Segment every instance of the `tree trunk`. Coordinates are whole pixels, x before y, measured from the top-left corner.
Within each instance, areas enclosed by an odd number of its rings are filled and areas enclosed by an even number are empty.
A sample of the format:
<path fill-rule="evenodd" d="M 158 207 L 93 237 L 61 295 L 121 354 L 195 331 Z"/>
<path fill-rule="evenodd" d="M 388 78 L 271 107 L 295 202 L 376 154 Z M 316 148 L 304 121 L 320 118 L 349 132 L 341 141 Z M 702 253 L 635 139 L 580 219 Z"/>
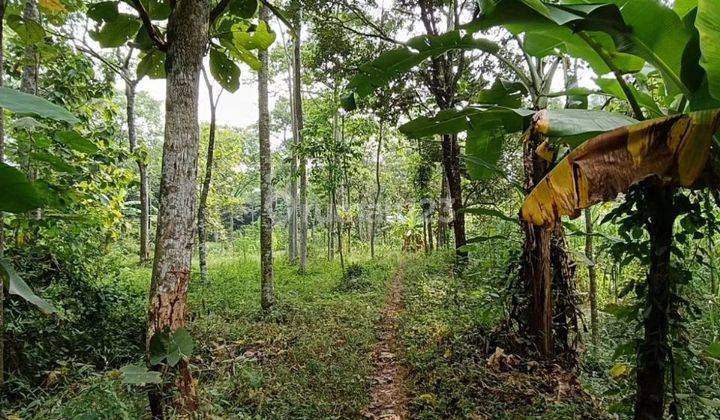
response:
<path fill-rule="evenodd" d="M 21 91 L 27 93 L 34 95 L 39 95 L 39 57 L 38 50 L 36 45 L 30 44 L 25 47 L 23 59 L 25 63 L 22 70 L 21 83 Z M 22 15 L 24 20 L 32 20 L 40 25 L 40 15 L 37 0 L 26 0 Z M 37 169 L 33 167 L 30 157 L 34 143 L 30 142 L 27 150 L 26 163 L 27 174 L 30 181 L 35 181 L 37 178 Z M 35 209 L 28 214 L 31 219 L 38 220 L 42 218 L 42 209 Z"/>
<path fill-rule="evenodd" d="M 266 312 L 272 309 L 275 302 L 273 274 L 273 257 L 272 240 L 273 218 L 273 194 L 270 137 L 270 116 L 268 108 L 268 72 L 269 68 L 268 51 L 260 50 L 258 54 L 262 67 L 258 74 L 259 116 L 258 129 L 259 135 L 261 212 L 260 226 L 261 282 L 261 307 Z M 260 6 L 259 19 L 265 21 L 269 18 L 266 6 Z"/>
<path fill-rule="evenodd" d="M 23 66 L 21 82 L 21 90 L 26 93 L 37 95 L 38 92 L 39 61 L 37 47 L 31 44 L 25 47 L 24 55 L 25 65 Z M 37 0 L 26 0 L 22 17 L 26 20 L 32 20 L 40 25 L 40 15 Z"/>
<path fill-rule="evenodd" d="M 433 227 L 431 214 L 426 217 L 427 223 L 427 237 L 428 247 L 430 251 L 434 251 L 433 234 Z"/>
<path fill-rule="evenodd" d="M 335 207 L 334 200 L 334 194 L 331 194 L 329 198 L 329 204 L 327 213 L 328 215 L 328 229 L 327 227 L 328 235 L 328 259 L 333 262 L 334 258 L 334 231 L 335 215 L 334 211 Z"/>
<path fill-rule="evenodd" d="M 646 303 L 650 311 L 644 316 L 644 339 L 638 348 L 637 385 L 635 408 L 635 418 L 641 420 L 653 420 L 662 419 L 664 411 L 665 375 L 669 357 L 669 346 L 668 342 L 670 289 L 671 278 L 670 271 L 670 263 L 674 221 L 677 215 L 674 210 L 673 189 L 654 185 L 646 185 L 647 203 L 652 206 L 652 215 L 646 226 L 650 237 L 650 266 L 647 278 L 647 296 Z"/>
<path fill-rule="evenodd" d="M 302 26 L 300 16 L 300 12 L 298 9 L 293 18 L 293 25 L 295 29 L 293 61 L 294 59 L 293 72 L 293 97 L 296 145 L 301 149 L 303 141 L 303 119 L 301 85 L 301 32 Z M 303 273 L 307 270 L 307 221 L 307 176 L 306 159 L 301 152 L 298 161 L 299 183 L 299 196 L 298 249 L 300 265 L 300 272 Z"/>
<path fill-rule="evenodd" d="M 207 243 L 208 239 L 207 226 L 207 202 L 211 185 L 214 161 L 214 152 L 216 136 L 216 120 L 217 102 L 213 92 L 212 83 L 203 69 L 203 75 L 208 93 L 210 104 L 210 120 L 207 151 L 205 166 L 205 173 L 201 189 L 197 218 L 199 258 L 200 279 L 203 286 L 207 286 L 209 282 L 207 264 Z"/>
<path fill-rule="evenodd" d="M 447 207 L 450 200 L 448 196 L 447 178 L 445 175 L 444 168 L 441 171 L 441 190 L 438 209 L 438 227 L 437 242 L 438 248 L 446 248 L 448 244 L 448 227 L 449 217 Z"/>
<path fill-rule="evenodd" d="M 5 329 L 4 318 L 4 286 L 0 283 L 0 395 L 4 395 L 4 333 Z M 5 151 L 4 122 L 4 111 L 0 107 L 0 163 L 4 163 Z M 3 87 L 4 69 L 4 33 L 2 25 L 0 25 L 0 87 Z M 3 212 L 0 212 L 0 258 L 4 257 L 5 244 Z M 5 8 L 5 0 L 0 0 L 0 22 L 4 22 Z"/>
<path fill-rule="evenodd" d="M 209 4 L 206 0 L 198 1 L 177 1 L 169 18 L 167 33 L 168 45 L 166 59 L 166 119 L 156 241 L 148 316 L 147 353 L 150 354 L 149 344 L 153 335 L 166 329 L 173 331 L 184 326 L 194 235 L 198 152 L 199 144 L 198 107 L 199 75 L 208 39 Z M 178 364 L 176 383 L 179 392 L 174 404 L 179 413 L 192 413 L 198 408 L 198 400 L 188 362 L 184 360 Z M 163 417 L 161 396 L 154 392 L 150 396 L 150 403 L 154 417 Z"/>
<path fill-rule="evenodd" d="M 296 126 L 293 83 L 293 61 L 283 34 L 283 46 L 287 58 L 288 72 L 286 79 L 288 91 L 293 139 L 290 149 L 290 172 L 289 187 L 290 203 L 288 207 L 288 258 L 291 263 L 297 262 L 298 250 L 298 222 L 297 218 L 298 198 L 298 188 L 297 181 L 298 171 L 297 148 L 298 139 L 296 135 L 298 131 Z M 281 30 L 281 35 L 285 32 Z"/>
<path fill-rule="evenodd" d="M 423 249 L 426 254 L 430 253 L 429 252 L 428 245 L 427 237 L 428 239 L 427 219 L 423 214 L 423 224 L 422 241 Z"/>
<path fill-rule="evenodd" d="M 589 296 L 591 312 L 591 337 L 593 344 L 598 344 L 598 319 L 597 296 L 597 278 L 593 245 L 593 230 L 592 213 L 590 207 L 584 210 L 586 234 L 585 241 L 585 253 L 588 259 L 594 263 L 588 266 L 589 288 Z"/>
<path fill-rule="evenodd" d="M 342 224 L 340 220 L 337 220 L 336 224 L 337 244 L 338 255 L 339 255 L 341 267 L 344 271 L 345 266 L 344 261 L 343 247 L 342 240 Z M 333 189 L 333 214 L 336 218 L 338 214 L 337 209 L 337 197 L 335 189 Z"/>
<path fill-rule="evenodd" d="M 466 245 L 465 226 L 465 219 L 464 214 L 461 210 L 463 209 L 460 163 L 460 150 L 457 138 L 457 135 L 443 135 L 442 145 L 443 155 L 442 160 L 445 173 L 448 183 L 448 189 L 452 207 L 453 215 L 453 230 L 455 239 L 456 261 L 456 268 L 462 270 L 467 263 L 468 253 L 461 248 Z"/>
<path fill-rule="evenodd" d="M 550 358 L 553 354 L 553 342 L 552 285 L 553 279 L 551 263 L 551 248 L 552 230 L 523 221 L 520 222 L 524 233 L 523 253 L 521 262 L 520 277 L 524 285 L 523 289 L 527 291 L 529 300 L 525 312 L 523 329 L 527 329 L 526 333 L 532 337 L 538 350 L 543 357 Z M 524 194 L 528 195 L 549 169 L 549 163 L 535 154 L 536 149 L 544 139 L 531 128 L 525 133 L 523 157 L 525 178 L 524 183 Z"/>
<path fill-rule="evenodd" d="M 379 128 L 379 132 L 376 156 L 376 172 L 375 174 L 376 188 L 371 219 L 370 240 L 371 258 L 375 259 L 375 253 L 376 225 L 378 204 L 381 192 L 380 175 L 380 159 L 382 147 L 383 135 L 383 125 L 381 121 Z"/>
<path fill-rule="evenodd" d="M 149 232 L 150 226 L 149 203 L 149 186 L 147 172 L 147 166 L 141 157 L 136 160 L 138 167 L 140 182 L 140 205 L 141 209 L 140 216 L 140 241 L 139 254 L 141 263 L 149 262 L 150 256 Z M 137 81 L 133 80 L 125 80 L 126 110 L 126 115 L 128 127 L 128 135 L 130 150 L 131 153 L 136 153 L 138 149 L 135 118 L 135 105 Z"/>

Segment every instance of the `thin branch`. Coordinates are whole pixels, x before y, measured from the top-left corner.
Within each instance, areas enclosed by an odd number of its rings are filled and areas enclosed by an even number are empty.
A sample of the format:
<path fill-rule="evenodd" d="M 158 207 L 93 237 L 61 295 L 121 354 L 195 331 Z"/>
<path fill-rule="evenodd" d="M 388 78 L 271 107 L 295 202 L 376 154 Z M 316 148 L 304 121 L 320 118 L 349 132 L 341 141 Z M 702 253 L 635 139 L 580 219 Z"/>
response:
<path fill-rule="evenodd" d="M 157 48 L 165 53 L 167 50 L 167 43 L 160 37 L 152 23 L 148 13 L 144 6 L 140 0 L 131 0 L 143 23 L 150 38 Z"/>
<path fill-rule="evenodd" d="M 225 11 L 230 2 L 230 0 L 221 0 L 211 11 L 209 20 L 211 25 L 215 23 L 217 20 Z"/>
<path fill-rule="evenodd" d="M 578 32 L 578 36 L 582 39 L 594 50 L 595 50 L 614 74 L 630 105 L 633 111 L 634 117 L 639 120 L 644 120 L 645 118 L 641 108 L 631 89 L 629 87 L 627 83 L 622 76 L 622 73 L 609 56 L 602 46 L 586 34 L 583 32 Z"/>
<path fill-rule="evenodd" d="M 259 0 L 262 4 L 270 10 L 279 20 L 281 20 L 290 31 L 294 38 L 297 36 L 295 29 L 293 26 L 279 9 L 266 0 Z"/>

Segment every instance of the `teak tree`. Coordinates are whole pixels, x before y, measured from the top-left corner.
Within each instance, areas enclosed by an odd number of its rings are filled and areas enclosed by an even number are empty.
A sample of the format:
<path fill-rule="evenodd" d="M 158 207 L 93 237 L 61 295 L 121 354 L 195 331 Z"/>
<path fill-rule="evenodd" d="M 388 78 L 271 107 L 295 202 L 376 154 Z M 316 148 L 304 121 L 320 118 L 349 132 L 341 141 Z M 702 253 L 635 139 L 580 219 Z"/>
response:
<path fill-rule="evenodd" d="M 233 60 L 240 60 L 257 69 L 261 64 L 249 50 L 266 48 L 275 40 L 265 21 L 253 26 L 247 21 L 256 14 L 257 4 L 255 0 L 221 0 L 212 6 L 209 0 L 194 1 L 180 0 L 169 3 L 152 0 L 145 2 L 133 0 L 128 3 L 134 9 L 135 15 L 120 13 L 118 0 L 91 5 L 87 14 L 98 22 L 98 29 L 91 35 L 104 47 L 118 47 L 129 42 L 143 52 L 138 68 L 138 76 L 166 77 L 166 118 L 155 252 L 151 284 L 147 342 L 148 361 L 152 365 L 154 336 L 176 331 L 184 326 L 195 225 L 198 150 L 199 146 L 198 101 L 200 74 L 203 59 L 209 49 L 211 72 L 220 85 L 232 92 L 238 88 L 240 70 Z M 198 406 L 197 395 L 188 360 L 184 358 L 179 363 L 175 382 L 179 393 L 173 402 L 180 412 L 194 412 Z M 163 417 L 163 395 L 154 390 L 149 396 L 153 417 Z M 165 31 L 153 22 L 167 21 Z"/>

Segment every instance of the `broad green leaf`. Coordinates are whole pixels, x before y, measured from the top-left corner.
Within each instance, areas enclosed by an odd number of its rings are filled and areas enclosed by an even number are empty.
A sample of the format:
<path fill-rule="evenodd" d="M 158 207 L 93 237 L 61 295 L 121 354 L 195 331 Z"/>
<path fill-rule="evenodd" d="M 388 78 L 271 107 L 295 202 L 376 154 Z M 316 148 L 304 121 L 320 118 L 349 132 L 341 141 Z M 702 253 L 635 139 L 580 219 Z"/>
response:
<path fill-rule="evenodd" d="M 194 348 L 194 342 L 187 330 L 183 328 L 179 328 L 173 334 L 167 330 L 155 333 L 151 339 L 149 351 L 150 355 L 150 363 L 156 365 L 165 360 L 169 366 L 174 366 L 182 359 L 190 356 Z"/>
<path fill-rule="evenodd" d="M 41 207 L 44 203 L 41 195 L 35 187 L 26 177 L 22 172 L 4 163 L 0 163 L 0 198 L 0 211 L 15 213 L 21 213 Z"/>
<path fill-rule="evenodd" d="M 224 52 L 213 46 L 211 47 L 209 55 L 210 71 L 213 76 L 224 89 L 230 92 L 235 92 L 239 88 L 240 82 L 240 70 L 236 64 L 229 58 L 228 58 Z"/>
<path fill-rule="evenodd" d="M 716 359 L 720 361 L 720 341 L 716 341 L 716 342 L 711 343 L 705 351 L 705 354 L 710 357 Z"/>
<path fill-rule="evenodd" d="M 0 87 L 0 107 L 7 109 L 18 114 L 31 114 L 50 119 L 61 121 L 65 121 L 71 124 L 80 122 L 75 116 L 63 108 L 55 104 L 37 96 L 21 92 L 10 88 Z"/>
<path fill-rule="evenodd" d="M 695 8 L 688 12 L 683 19 L 684 24 L 692 34 L 683 54 L 681 74 L 681 79 L 690 92 L 688 99 L 688 107 L 689 111 L 694 111 L 720 107 L 720 100 L 712 96 L 709 89 L 709 83 L 706 71 L 701 64 L 702 58 L 702 54 L 700 44 L 700 34 L 696 26 L 698 8 Z"/>
<path fill-rule="evenodd" d="M 702 58 L 699 64 L 706 70 L 710 94 L 716 99 L 720 99 L 720 2 L 713 0 L 698 0 L 697 18 L 695 24 L 699 33 L 700 39 L 700 49 L 702 53 Z"/>
<path fill-rule="evenodd" d="M 238 47 L 247 50 L 253 50 L 257 49 L 264 50 L 268 49 L 276 39 L 275 33 L 271 31 L 266 22 L 260 21 L 254 31 L 250 32 L 243 30 L 238 30 L 237 24 L 234 28 L 233 37 L 234 44 Z"/>
<path fill-rule="evenodd" d="M 538 57 L 545 57 L 560 54 L 566 54 L 586 61 L 597 74 L 604 74 L 611 71 L 610 67 L 597 51 L 589 45 L 572 30 L 566 27 L 558 26 L 549 21 L 546 28 L 534 32 L 530 32 L 522 26 L 518 25 L 517 30 L 525 33 L 525 48 L 530 55 Z M 608 34 L 593 32 L 585 35 L 605 49 L 613 64 L 623 73 L 635 73 L 643 68 L 644 60 L 636 56 L 616 51 L 613 40 Z"/>
<path fill-rule="evenodd" d="M 503 147 L 505 131 L 501 121 L 488 121 L 485 123 L 476 125 L 468 131 L 466 141 L 465 154 L 481 160 L 486 163 L 494 167 L 501 157 Z M 497 173 L 486 165 L 475 164 L 476 160 L 467 160 L 467 168 L 470 178 L 476 180 L 482 180 L 494 177 Z"/>
<path fill-rule="evenodd" d="M 57 312 L 57 310 L 49 303 L 45 300 L 37 296 L 27 284 L 22 279 L 17 273 L 9 260 L 3 257 L 0 261 L 0 274 L 2 274 L 3 282 L 6 286 L 9 294 L 18 296 L 37 307 L 42 312 L 46 314 Z"/>
<path fill-rule="evenodd" d="M 56 156 L 46 152 L 35 152 L 30 155 L 31 159 L 44 162 L 48 164 L 58 171 L 68 173 L 72 173 L 76 172 L 75 168 L 67 163 L 62 159 Z"/>
<path fill-rule="evenodd" d="M 36 132 L 47 128 L 48 127 L 32 117 L 20 117 L 22 118 L 17 118 L 12 121 L 12 127 L 16 130 L 22 130 L 28 132 Z"/>
<path fill-rule="evenodd" d="M 152 20 L 160 21 L 168 19 L 171 13 L 171 8 L 165 0 L 141 0 L 149 16 Z"/>
<path fill-rule="evenodd" d="M 521 83 L 508 81 L 497 78 L 489 89 L 484 89 L 477 93 L 471 102 L 478 104 L 485 104 L 502 106 L 510 108 L 520 108 L 522 100 L 522 96 L 528 92 Z"/>
<path fill-rule="evenodd" d="M 161 372 L 148 370 L 147 366 L 133 365 L 126 365 L 119 370 L 123 375 L 123 384 L 130 384 L 143 385 L 148 384 L 158 384 L 162 383 Z"/>
<path fill-rule="evenodd" d="M 455 30 L 442 35 L 435 36 L 423 35 L 410 39 L 405 46 L 394 49 L 381 54 L 374 60 L 361 66 L 357 74 L 353 77 L 348 85 L 347 89 L 355 93 L 360 98 L 370 95 L 374 91 L 412 69 L 427 59 L 443 54 L 449 51 L 458 49 L 471 50 L 475 49 L 491 53 L 497 53 L 500 47 L 496 43 L 483 39 L 474 39 L 471 34 L 461 35 L 461 30 Z"/>
<path fill-rule="evenodd" d="M 44 29 L 38 22 L 29 19 L 25 19 L 19 15 L 11 14 L 6 19 L 9 27 L 15 31 L 22 41 L 27 44 L 36 44 L 40 42 L 44 39 L 46 34 Z"/>
<path fill-rule="evenodd" d="M 160 364 L 166 358 L 170 348 L 170 337 L 167 331 L 160 331 L 155 333 L 152 337 L 150 341 L 149 347 L 150 363 L 154 365 Z"/>
<path fill-rule="evenodd" d="M 698 6 L 698 0 L 674 0 L 673 9 L 681 18 L 685 17 L 689 12 Z"/>
<path fill-rule="evenodd" d="M 67 130 L 56 133 L 56 139 L 60 142 L 71 148 L 76 151 L 88 154 L 94 153 L 98 151 L 99 149 L 94 143 L 80 135 L 80 134 L 73 130 Z"/>
<path fill-rule="evenodd" d="M 493 122 L 504 128 L 508 132 L 522 131 L 529 123 L 534 111 L 522 109 L 512 109 L 500 107 L 476 107 L 472 106 L 461 110 L 442 110 L 432 117 L 419 117 L 403 125 L 399 129 L 402 133 L 412 138 L 421 138 L 444 134 L 452 134 L 470 130 L 476 125 L 481 125 L 487 122 Z"/>
<path fill-rule="evenodd" d="M 231 0 L 228 8 L 228 12 L 233 15 L 244 19 L 248 19 L 253 17 L 257 11 L 258 7 L 258 0 Z"/>
<path fill-rule="evenodd" d="M 499 218 L 499 219 L 514 223 L 519 224 L 518 218 L 508 216 L 498 210 L 494 209 L 478 207 L 474 207 L 472 208 L 466 208 L 461 211 L 468 214 L 471 214 Z"/>
<path fill-rule="evenodd" d="M 631 53 L 643 58 L 657 68 L 662 74 L 666 82 L 666 86 L 671 94 L 687 90 L 680 79 L 682 55 L 691 35 L 675 12 L 657 0 L 614 0 L 621 14 L 621 21 L 610 15 L 595 17 L 590 17 L 578 24 L 578 28 L 585 30 L 604 31 L 612 35 L 619 51 Z"/>
<path fill-rule="evenodd" d="M 165 62 L 166 58 L 166 54 L 159 50 L 152 48 L 142 55 L 136 71 L 138 80 L 142 79 L 143 77 L 147 76 L 151 79 L 161 79 L 166 77 Z"/>
<path fill-rule="evenodd" d="M 634 119 L 621 114 L 599 111 L 576 109 L 543 110 L 543 121 L 538 124 L 545 135 L 567 144 L 572 147 L 576 147 L 586 140 L 599 134 L 613 130 L 617 128 L 637 123 L 638 122 Z"/>
<path fill-rule="evenodd" d="M 135 37 L 143 23 L 134 16 L 124 14 L 120 14 L 112 20 L 106 21 L 99 31 L 91 31 L 90 36 L 99 43 L 102 48 L 114 48 L 119 47 Z"/>
<path fill-rule="evenodd" d="M 101 2 L 95 3 L 88 7 L 87 14 L 88 17 L 96 21 L 105 22 L 114 20 L 119 17 L 118 1 L 105 1 Z"/>

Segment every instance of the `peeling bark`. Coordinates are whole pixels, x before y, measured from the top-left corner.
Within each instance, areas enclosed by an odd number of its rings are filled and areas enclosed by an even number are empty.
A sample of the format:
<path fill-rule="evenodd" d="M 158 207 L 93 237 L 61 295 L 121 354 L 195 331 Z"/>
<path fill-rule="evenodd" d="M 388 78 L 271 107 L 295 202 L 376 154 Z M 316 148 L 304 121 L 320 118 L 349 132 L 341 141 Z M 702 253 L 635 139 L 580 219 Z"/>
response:
<path fill-rule="evenodd" d="M 168 44 L 166 64 L 167 75 L 166 88 L 166 115 L 162 170 L 154 262 L 152 276 L 148 321 L 147 346 L 154 334 L 168 327 L 172 332 L 185 325 L 185 314 L 194 238 L 198 152 L 199 144 L 198 109 L 199 77 L 208 38 L 209 3 L 205 1 L 192 1 L 182 0 L 176 2 L 169 19 L 167 36 Z M 177 368 L 176 386 L 178 391 L 174 404 L 179 413 L 192 413 L 198 408 L 198 400 L 188 362 L 182 361 Z M 150 398 L 154 417 L 162 417 L 162 397 L 152 392 Z"/>

